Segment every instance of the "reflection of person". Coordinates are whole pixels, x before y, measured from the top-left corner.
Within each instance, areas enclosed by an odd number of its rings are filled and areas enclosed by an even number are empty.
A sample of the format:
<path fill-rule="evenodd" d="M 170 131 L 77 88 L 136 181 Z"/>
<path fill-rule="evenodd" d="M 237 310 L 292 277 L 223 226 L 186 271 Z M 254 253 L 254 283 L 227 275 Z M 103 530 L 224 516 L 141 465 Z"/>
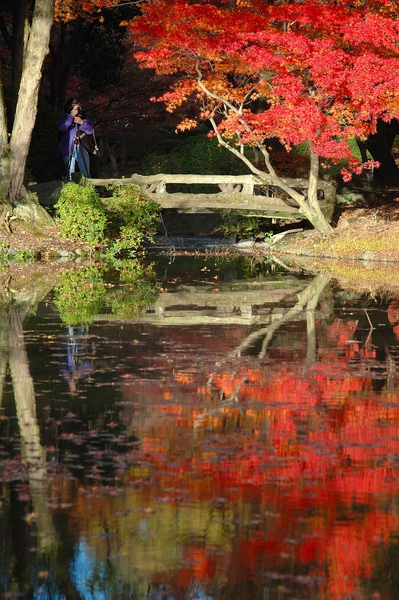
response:
<path fill-rule="evenodd" d="M 62 369 L 62 374 L 67 381 L 71 392 L 76 392 L 78 381 L 86 378 L 93 370 L 93 366 L 92 361 L 89 357 L 89 350 L 87 342 L 87 336 L 85 333 L 85 328 L 82 326 L 75 328 L 69 325 L 68 330 L 67 365 L 67 369 Z"/>
<path fill-rule="evenodd" d="M 92 134 L 94 130 L 92 123 L 86 118 L 79 102 L 76 98 L 72 98 L 65 104 L 65 114 L 58 119 L 57 128 L 60 132 L 60 136 L 58 144 L 58 151 L 63 160 L 66 171 L 66 179 L 71 180 L 77 166 L 80 172 L 86 177 L 90 177 L 90 159 L 89 154 L 82 146 L 77 135 L 80 130 L 86 134 Z"/>

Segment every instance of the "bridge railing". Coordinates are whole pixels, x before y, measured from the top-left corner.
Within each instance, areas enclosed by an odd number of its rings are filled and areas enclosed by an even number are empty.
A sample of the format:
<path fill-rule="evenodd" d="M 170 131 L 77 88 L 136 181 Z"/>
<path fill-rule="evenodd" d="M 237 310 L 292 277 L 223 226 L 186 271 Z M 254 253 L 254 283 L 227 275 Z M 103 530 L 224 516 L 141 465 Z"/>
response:
<path fill-rule="evenodd" d="M 181 212 L 193 212 L 197 213 L 215 211 L 226 211 L 269 218 L 296 219 L 300 216 L 298 204 L 278 187 L 267 174 L 261 179 L 254 174 L 236 175 L 165 174 L 160 174 L 146 176 L 135 174 L 128 178 L 88 179 L 94 186 L 121 185 L 132 183 L 138 185 L 155 201 L 164 209 L 175 209 Z M 318 186 L 318 196 L 321 208 L 327 218 L 331 218 L 335 205 L 335 186 L 320 179 Z M 169 192 L 171 185 L 194 185 L 215 186 L 215 192 L 196 193 L 184 192 Z M 308 188 L 308 180 L 299 178 L 283 178 L 285 183 L 298 191 Z"/>

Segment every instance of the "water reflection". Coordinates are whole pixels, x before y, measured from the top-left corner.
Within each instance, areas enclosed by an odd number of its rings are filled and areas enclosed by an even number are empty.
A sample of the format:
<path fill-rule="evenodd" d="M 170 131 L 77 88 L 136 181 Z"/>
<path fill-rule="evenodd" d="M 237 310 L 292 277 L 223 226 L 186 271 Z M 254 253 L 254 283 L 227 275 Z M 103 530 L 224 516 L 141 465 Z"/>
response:
<path fill-rule="evenodd" d="M 37 420 L 34 387 L 24 342 L 22 323 L 30 307 L 48 294 L 52 286 L 46 281 L 38 280 L 33 290 L 11 290 L 8 278 L 4 276 L 2 281 L 1 296 L 1 344 L 0 357 L 1 389 L 3 393 L 8 369 L 10 374 L 15 399 L 16 417 L 20 434 L 20 460 L 13 461 L 13 453 L 8 457 L 5 451 L 2 460 L 2 481 L 7 483 L 5 492 L 10 508 L 11 532 L 7 526 L 3 528 L 5 546 L 3 551 L 7 560 L 13 557 L 12 562 L 3 566 L 2 571 L 8 575 L 12 588 L 14 580 L 26 579 L 29 568 L 26 555 L 29 538 L 28 529 L 34 527 L 36 543 L 40 554 L 53 551 L 57 546 L 57 536 L 54 529 L 52 515 L 47 505 L 47 499 L 50 493 L 47 477 L 45 452 L 41 444 L 39 425 Z M 26 510 L 21 514 L 21 506 L 25 504 Z"/>
<path fill-rule="evenodd" d="M 280 270 L 254 274 L 247 259 L 182 258 L 170 264 L 162 259 L 150 267 L 137 264 L 84 269 L 60 279 L 51 294 L 52 282 L 42 282 L 30 291 L 27 284 L 4 282 L 1 293 L 0 368 L 3 406 L 0 421 L 1 508 L 0 585 L 5 598 L 189 599 L 395 599 L 398 589 L 399 374 L 397 326 L 399 293 L 385 298 L 344 291 L 326 273 L 310 277 Z"/>
<path fill-rule="evenodd" d="M 76 392 L 78 387 L 78 382 L 87 378 L 94 372 L 94 355 L 95 349 L 94 344 L 90 344 L 90 337 L 86 323 L 77 326 L 69 325 L 68 327 L 67 358 L 65 368 L 61 371 L 63 376 L 68 383 L 69 388 L 71 392 Z"/>
<path fill-rule="evenodd" d="M 266 328 L 262 328 L 250 334 L 232 353 L 233 356 L 239 356 L 259 339 L 263 342 L 258 356 L 262 359 L 265 355 L 269 344 L 273 338 L 277 330 L 284 324 L 297 318 L 303 318 L 304 313 L 306 316 L 308 348 L 307 355 L 308 360 L 315 360 L 316 356 L 316 339 L 315 312 L 320 300 L 320 296 L 332 277 L 324 272 L 314 277 L 303 291 L 298 295 L 298 299 L 295 305 L 287 310 L 287 312 L 280 314 L 277 319 L 273 320 Z"/>

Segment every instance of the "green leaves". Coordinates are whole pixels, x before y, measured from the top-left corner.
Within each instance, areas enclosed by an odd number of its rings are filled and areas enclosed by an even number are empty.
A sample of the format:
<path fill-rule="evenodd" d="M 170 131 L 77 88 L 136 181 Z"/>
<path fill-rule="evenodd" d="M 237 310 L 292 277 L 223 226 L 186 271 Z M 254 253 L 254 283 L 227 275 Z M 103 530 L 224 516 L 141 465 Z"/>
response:
<path fill-rule="evenodd" d="M 80 240 L 86 242 L 91 246 L 95 246 L 103 240 L 104 232 L 107 222 L 106 212 L 103 203 L 95 191 L 93 186 L 86 185 L 84 187 L 74 183 L 68 183 L 63 188 L 61 192 L 60 197 L 55 207 L 57 216 L 56 221 L 62 233 L 73 240 Z"/>
<path fill-rule="evenodd" d="M 83 186 L 73 183 L 69 183 L 64 186 L 56 206 L 57 222 L 63 234 L 73 240 L 80 240 L 86 242 L 92 247 L 105 243 L 107 255 L 135 254 L 146 241 L 151 241 L 157 229 L 159 218 L 160 207 L 143 193 L 138 186 L 130 184 L 110 187 L 113 196 L 101 199 L 93 186 L 87 184 Z"/>
<path fill-rule="evenodd" d="M 126 251 L 130 254 L 135 254 L 145 241 L 152 241 L 153 236 L 156 232 L 159 220 L 160 207 L 145 194 L 141 190 L 137 185 L 131 184 L 121 185 L 112 186 L 112 196 L 105 201 L 107 220 L 107 228 L 106 232 L 110 248 L 114 247 L 117 252 L 112 252 L 114 254 Z"/>

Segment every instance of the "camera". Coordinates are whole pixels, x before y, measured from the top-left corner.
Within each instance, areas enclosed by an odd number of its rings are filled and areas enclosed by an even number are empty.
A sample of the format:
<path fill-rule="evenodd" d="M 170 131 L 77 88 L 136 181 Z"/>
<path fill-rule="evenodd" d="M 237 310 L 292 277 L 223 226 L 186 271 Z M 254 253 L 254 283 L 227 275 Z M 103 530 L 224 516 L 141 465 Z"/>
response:
<path fill-rule="evenodd" d="M 85 111 L 84 112 L 80 106 L 77 111 L 77 112 L 76 116 L 82 119 L 84 119 L 86 114 Z"/>

